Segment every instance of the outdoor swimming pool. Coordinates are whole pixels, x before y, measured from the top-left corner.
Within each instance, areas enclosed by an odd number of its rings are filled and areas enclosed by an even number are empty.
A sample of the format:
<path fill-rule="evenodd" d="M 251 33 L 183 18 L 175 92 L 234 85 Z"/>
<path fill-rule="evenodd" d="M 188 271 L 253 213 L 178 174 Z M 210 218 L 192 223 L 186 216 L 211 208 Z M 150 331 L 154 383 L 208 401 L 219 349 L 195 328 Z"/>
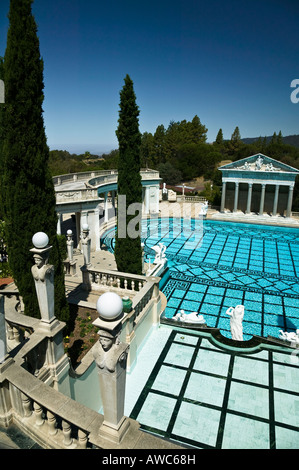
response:
<path fill-rule="evenodd" d="M 166 296 L 168 302 L 164 314 L 166 318 L 171 318 L 182 309 L 188 314 L 195 311 L 202 314 L 208 326 L 219 328 L 224 336 L 231 337 L 230 328 L 230 318 L 225 311 L 230 307 L 241 303 L 246 307 L 243 324 L 244 340 L 248 339 L 253 335 L 278 337 L 280 330 L 291 332 L 299 328 L 299 229 L 205 220 L 201 225 L 198 220 L 168 219 L 159 218 L 142 221 L 142 240 L 145 245 L 145 260 L 153 262 L 155 253 L 151 248 L 159 243 L 166 245 L 166 253 L 169 269 L 161 281 L 160 287 Z M 113 252 L 115 230 L 111 229 L 102 240 Z"/>

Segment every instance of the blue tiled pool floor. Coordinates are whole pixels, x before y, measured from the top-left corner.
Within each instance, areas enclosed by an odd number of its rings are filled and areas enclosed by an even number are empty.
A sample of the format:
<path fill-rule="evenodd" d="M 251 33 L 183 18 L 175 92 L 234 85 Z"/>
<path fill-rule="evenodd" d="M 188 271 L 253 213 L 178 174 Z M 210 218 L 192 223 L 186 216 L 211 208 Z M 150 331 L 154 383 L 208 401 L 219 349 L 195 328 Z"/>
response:
<path fill-rule="evenodd" d="M 195 311 L 203 315 L 208 326 L 219 328 L 223 335 L 230 337 L 230 319 L 226 312 L 229 307 L 242 304 L 246 307 L 243 324 L 244 339 L 248 339 L 253 335 L 278 337 L 280 330 L 292 332 L 299 328 L 299 230 L 295 228 L 284 228 L 249 224 L 207 221 L 200 227 L 196 221 L 191 220 L 189 226 L 183 225 L 182 219 L 160 219 L 143 221 L 142 232 L 142 240 L 145 244 L 146 261 L 154 260 L 154 252 L 151 248 L 160 242 L 166 245 L 166 255 L 170 268 L 166 277 L 161 281 L 162 289 L 168 300 L 165 317 L 171 318 L 182 309 L 188 314 Z M 104 241 L 113 251 L 114 240 L 107 235 Z M 195 236 L 193 245 L 188 242 Z"/>

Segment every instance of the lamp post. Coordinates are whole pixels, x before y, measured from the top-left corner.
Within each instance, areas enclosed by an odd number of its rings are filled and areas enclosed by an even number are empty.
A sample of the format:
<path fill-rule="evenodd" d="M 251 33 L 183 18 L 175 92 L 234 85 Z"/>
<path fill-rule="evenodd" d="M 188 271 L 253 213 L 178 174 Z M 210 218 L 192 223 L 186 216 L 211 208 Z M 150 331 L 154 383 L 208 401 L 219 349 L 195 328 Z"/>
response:
<path fill-rule="evenodd" d="M 49 324 L 55 320 L 54 307 L 54 266 L 47 263 L 52 246 L 49 245 L 49 237 L 43 232 L 37 232 L 32 238 L 32 242 L 34 246 L 30 251 L 32 252 L 35 263 L 31 269 L 35 284 L 41 316 L 42 322 Z"/>
<path fill-rule="evenodd" d="M 128 418 L 124 416 L 125 391 L 126 383 L 126 368 L 129 345 L 120 341 L 119 336 L 121 332 L 123 315 L 124 317 L 122 300 L 116 293 L 108 292 L 99 297 L 97 304 L 97 310 L 99 314 L 99 318 L 94 321 L 93 325 L 99 327 L 99 340 L 93 351 L 94 357 L 98 370 L 100 385 L 100 389 L 104 413 L 104 420 L 100 430 L 100 435 L 115 443 L 120 443 L 123 437 L 129 428 L 130 422 Z"/>

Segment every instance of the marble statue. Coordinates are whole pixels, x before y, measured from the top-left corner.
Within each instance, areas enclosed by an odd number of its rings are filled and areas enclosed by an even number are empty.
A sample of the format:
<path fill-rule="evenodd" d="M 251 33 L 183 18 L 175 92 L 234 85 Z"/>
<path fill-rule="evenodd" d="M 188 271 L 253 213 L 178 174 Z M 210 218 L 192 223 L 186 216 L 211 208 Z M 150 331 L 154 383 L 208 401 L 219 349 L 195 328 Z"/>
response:
<path fill-rule="evenodd" d="M 52 246 L 49 245 L 49 238 L 44 232 L 37 232 L 32 239 L 34 246 L 35 247 L 29 250 L 33 253 L 34 263 L 31 270 L 34 280 L 42 322 L 50 324 L 55 320 L 54 307 L 54 266 L 49 264 L 48 263 L 49 256 Z"/>
<path fill-rule="evenodd" d="M 299 344 L 299 329 L 297 329 L 296 332 L 284 332 L 283 330 L 279 330 L 279 338 L 283 340 L 292 342 L 296 344 Z"/>
<path fill-rule="evenodd" d="M 251 169 L 251 165 L 247 162 L 246 161 L 242 168 L 246 170 L 250 170 Z"/>
<path fill-rule="evenodd" d="M 152 247 L 152 248 L 155 252 L 156 253 L 154 261 L 154 264 L 159 264 L 163 262 L 165 262 L 166 258 L 165 254 L 166 248 L 167 247 L 163 244 L 161 243 L 157 243 L 159 244 Z"/>
<path fill-rule="evenodd" d="M 72 230 L 67 230 L 67 249 L 68 257 L 69 261 L 73 261 L 73 248 L 74 244 L 72 236 Z"/>
<path fill-rule="evenodd" d="M 208 207 L 208 201 L 204 201 L 201 205 L 201 208 L 199 214 L 201 216 L 205 216 L 207 215 Z"/>
<path fill-rule="evenodd" d="M 181 310 L 172 318 L 177 321 L 181 321 L 191 323 L 195 323 L 204 324 L 206 323 L 204 319 L 203 315 L 198 315 L 198 313 L 196 312 L 192 312 L 189 314 L 185 314 L 185 310 Z"/>
<path fill-rule="evenodd" d="M 37 253 L 33 255 L 34 260 L 35 264 L 31 267 L 33 277 L 35 281 L 39 281 L 44 282 L 46 278 L 46 276 L 50 277 L 55 274 L 54 273 L 54 266 L 48 264 L 48 257 L 49 255 L 47 251 L 46 256 L 43 256 L 43 254 L 39 254 Z"/>
<path fill-rule="evenodd" d="M 83 254 L 84 261 L 84 265 L 87 266 L 91 264 L 90 261 L 91 243 L 91 239 L 89 235 L 89 228 L 87 224 L 84 224 L 82 227 L 82 233 L 81 242 Z"/>
<path fill-rule="evenodd" d="M 262 166 L 263 162 L 263 158 L 259 156 L 256 161 L 255 164 L 255 168 L 256 170 L 260 170 Z"/>
<path fill-rule="evenodd" d="M 119 335 L 115 335 L 105 330 L 101 330 L 98 332 L 99 336 L 99 340 L 96 347 L 94 349 L 94 355 L 97 365 L 100 370 L 104 370 L 110 373 L 114 373 L 118 364 L 122 368 L 126 369 L 126 362 L 128 351 L 129 346 L 125 343 L 121 343 L 119 339 Z"/>
<path fill-rule="evenodd" d="M 229 307 L 226 312 L 226 314 L 230 315 L 230 325 L 232 337 L 232 339 L 240 341 L 243 341 L 243 328 L 242 323 L 244 316 L 244 310 L 245 310 L 243 305 L 238 305 L 234 308 L 235 307 Z"/>

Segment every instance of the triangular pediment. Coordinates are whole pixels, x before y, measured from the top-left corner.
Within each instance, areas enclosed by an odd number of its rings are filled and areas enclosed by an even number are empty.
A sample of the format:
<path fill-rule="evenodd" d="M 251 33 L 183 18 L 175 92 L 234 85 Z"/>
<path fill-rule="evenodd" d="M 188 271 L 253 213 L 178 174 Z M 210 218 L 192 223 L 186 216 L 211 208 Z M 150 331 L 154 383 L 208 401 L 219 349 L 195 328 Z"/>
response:
<path fill-rule="evenodd" d="M 219 170 L 227 170 L 254 171 L 254 172 L 258 171 L 286 173 L 299 173 L 299 170 L 265 155 L 259 153 L 219 167 Z"/>

